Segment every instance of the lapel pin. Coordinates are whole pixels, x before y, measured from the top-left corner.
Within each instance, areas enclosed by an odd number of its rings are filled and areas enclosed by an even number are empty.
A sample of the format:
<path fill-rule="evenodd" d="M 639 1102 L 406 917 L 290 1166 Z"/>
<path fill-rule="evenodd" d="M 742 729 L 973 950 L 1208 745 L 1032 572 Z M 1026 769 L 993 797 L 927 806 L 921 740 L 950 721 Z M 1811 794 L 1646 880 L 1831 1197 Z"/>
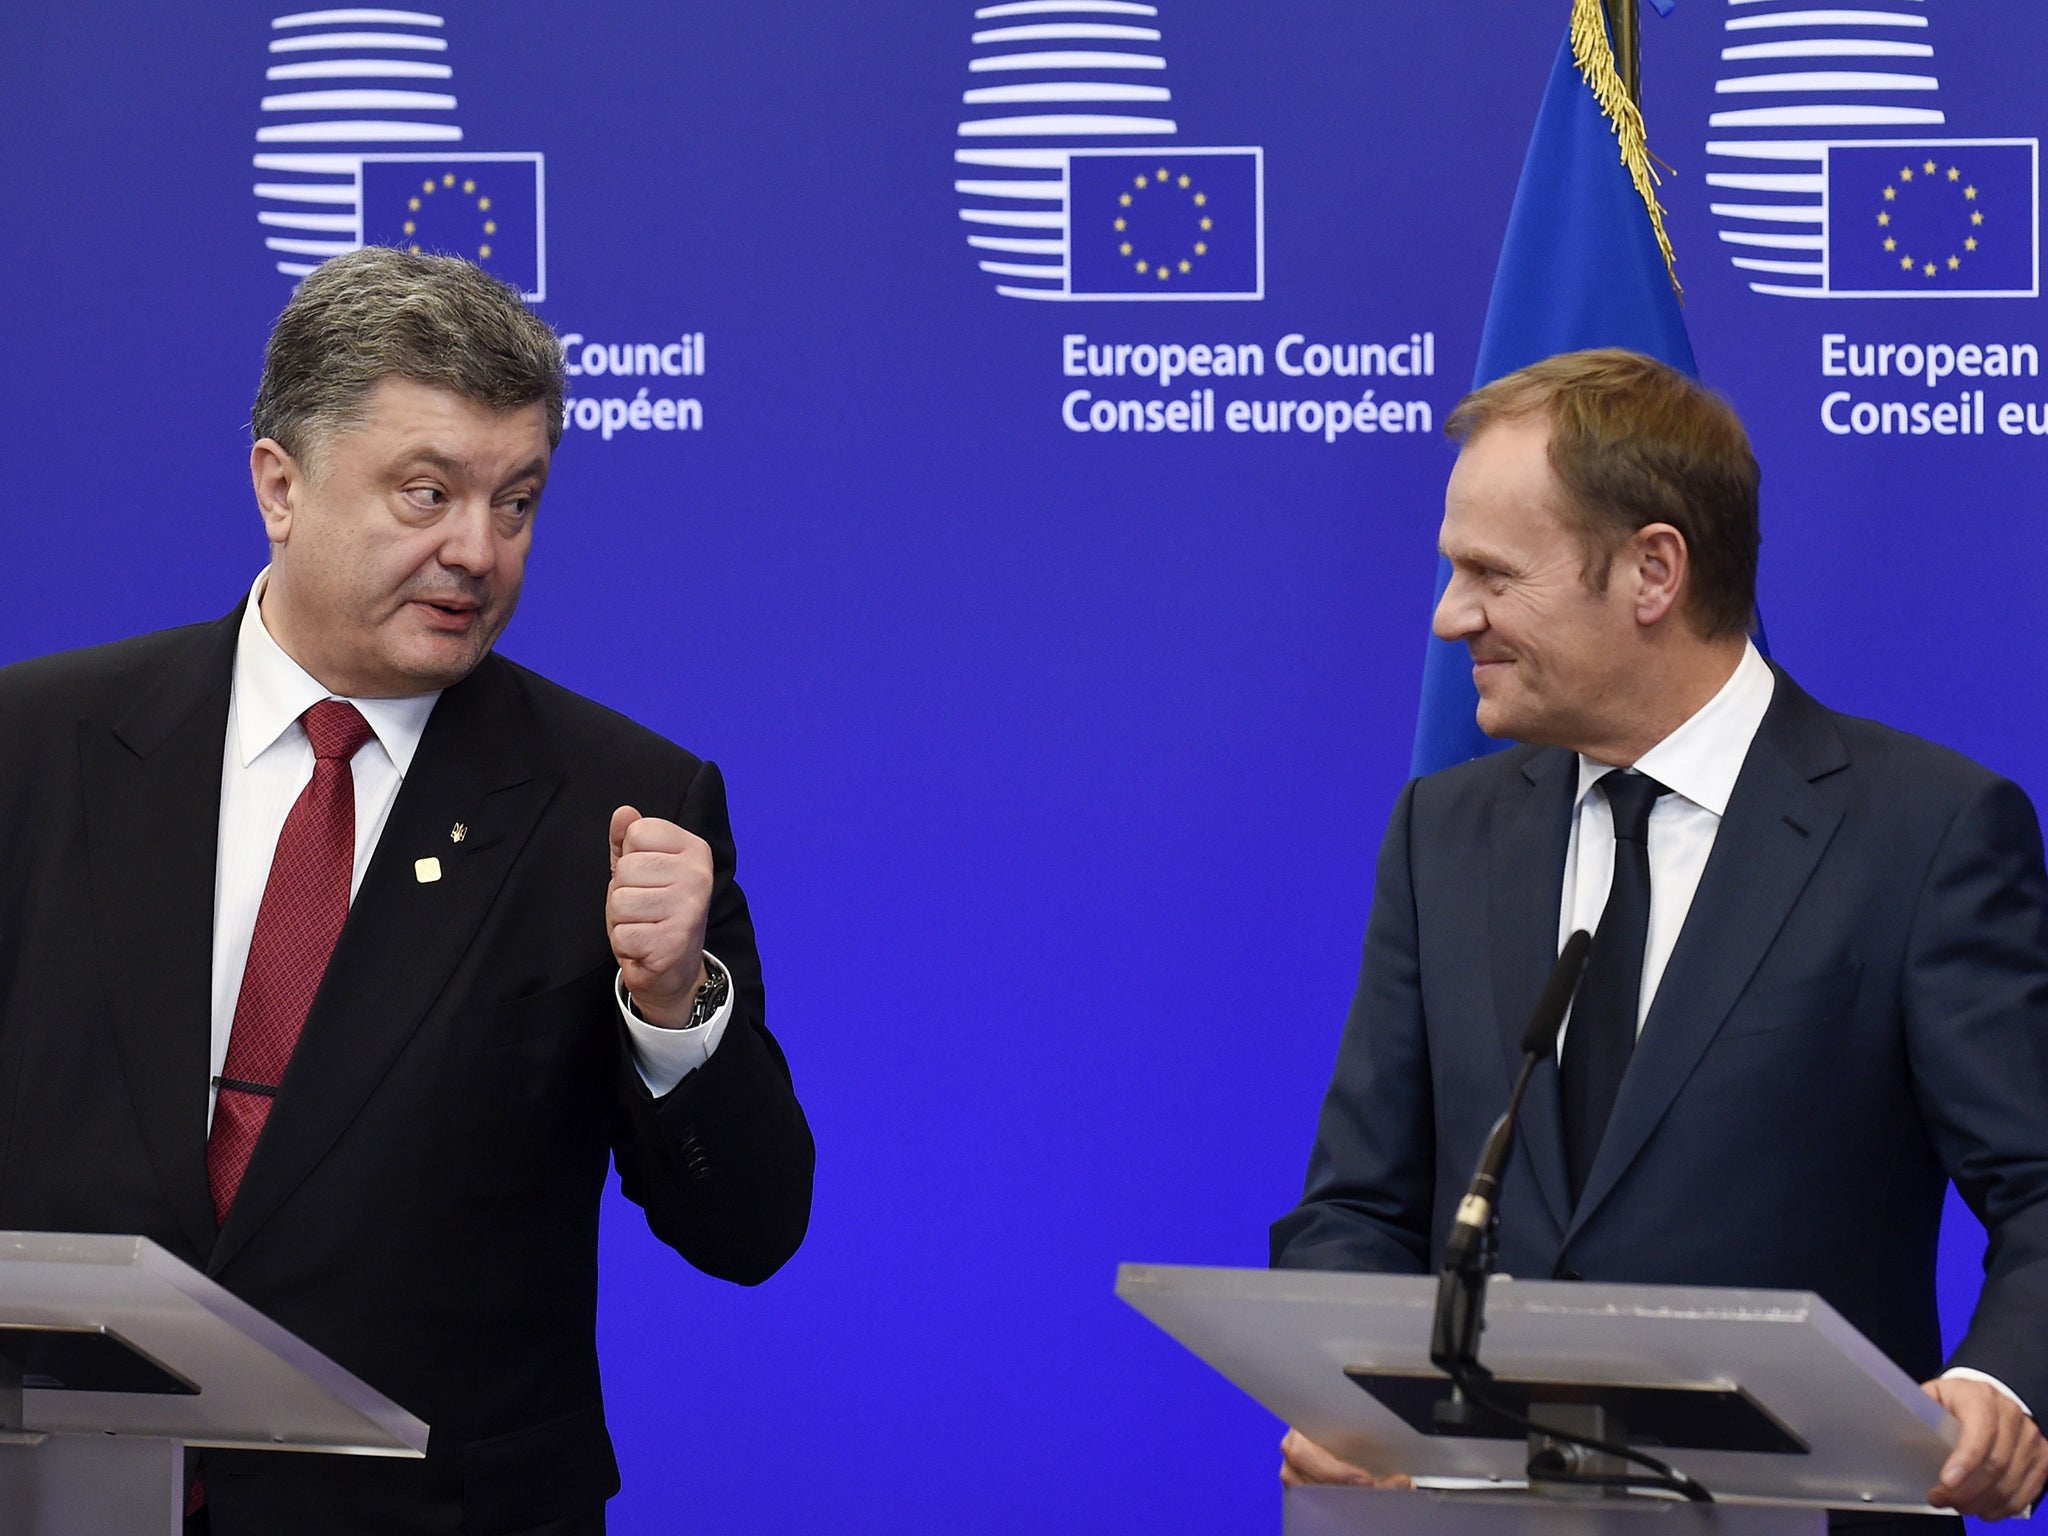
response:
<path fill-rule="evenodd" d="M 451 843 L 460 844 L 468 834 L 468 829 L 465 823 L 459 821 L 451 827 L 450 836 Z"/>
<path fill-rule="evenodd" d="M 415 879 L 422 884 L 437 882 L 442 878 L 441 862 L 436 857 L 426 857 L 415 860 Z"/>

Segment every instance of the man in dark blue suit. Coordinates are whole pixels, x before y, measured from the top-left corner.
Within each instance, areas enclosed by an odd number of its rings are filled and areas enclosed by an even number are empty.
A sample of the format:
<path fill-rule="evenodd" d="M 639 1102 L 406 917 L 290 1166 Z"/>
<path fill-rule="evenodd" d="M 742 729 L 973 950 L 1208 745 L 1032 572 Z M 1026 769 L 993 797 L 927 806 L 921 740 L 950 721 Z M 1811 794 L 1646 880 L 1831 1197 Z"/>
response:
<path fill-rule="evenodd" d="M 1451 477 L 1440 541 L 1453 569 L 1434 629 L 1471 650 L 1481 728 L 1519 746 L 1410 783 L 1383 842 L 1358 989 L 1319 1124 L 1302 1203 L 1272 1228 L 1275 1266 L 1403 1272 L 1434 1270 L 1467 1179 L 1520 1060 L 1519 1036 L 1564 935 L 1595 930 L 1593 953 L 1557 1053 L 1533 1079 L 1501 1202 L 1500 1268 L 1514 1276 L 1817 1290 L 1961 1420 L 1962 1433 L 1929 1502 L 1993 1519 L 2027 1509 L 2048 1479 L 2048 1448 L 2027 1407 L 2048 1401 L 2048 884 L 2034 809 L 2020 788 L 1949 750 L 1822 707 L 1752 647 L 1758 469 L 1734 412 L 1685 376 L 1630 353 L 1603 351 L 1548 359 L 1469 396 L 1449 423 L 1463 450 Z M 1944 1362 L 1934 1295 L 1937 1224 L 1950 1178 L 1991 1232 L 1986 1282 L 1969 1332 Z M 1288 1481 L 1371 1481 L 1295 1432 L 1284 1445 Z"/>

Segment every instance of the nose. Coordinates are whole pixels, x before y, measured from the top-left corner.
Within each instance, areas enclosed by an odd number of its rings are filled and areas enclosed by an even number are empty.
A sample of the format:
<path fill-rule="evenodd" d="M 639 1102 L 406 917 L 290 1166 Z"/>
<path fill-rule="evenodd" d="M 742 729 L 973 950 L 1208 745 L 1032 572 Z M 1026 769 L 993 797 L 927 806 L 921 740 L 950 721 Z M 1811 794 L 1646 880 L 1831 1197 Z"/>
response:
<path fill-rule="evenodd" d="M 1486 628 L 1483 604 L 1479 601 L 1476 580 L 1454 569 L 1437 604 L 1432 621 L 1432 630 L 1436 637 L 1447 642 L 1465 641 Z"/>
<path fill-rule="evenodd" d="M 463 504 L 452 510 L 442 525 L 444 536 L 439 556 L 440 564 L 478 578 L 490 575 L 496 564 L 496 546 L 489 507 L 481 502 Z"/>

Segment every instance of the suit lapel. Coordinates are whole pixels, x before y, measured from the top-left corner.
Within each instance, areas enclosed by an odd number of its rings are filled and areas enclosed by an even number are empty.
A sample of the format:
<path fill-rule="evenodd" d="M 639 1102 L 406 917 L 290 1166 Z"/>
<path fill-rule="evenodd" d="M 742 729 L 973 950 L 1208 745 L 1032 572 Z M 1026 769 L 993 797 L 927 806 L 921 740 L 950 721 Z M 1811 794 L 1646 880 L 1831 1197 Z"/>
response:
<path fill-rule="evenodd" d="M 1543 751 L 1529 756 L 1501 804 L 1492 849 L 1489 914 L 1493 995 L 1500 1042 L 1510 1080 L 1521 1068 L 1526 1022 L 1558 953 L 1556 941 L 1562 876 L 1576 782 L 1576 756 L 1564 751 Z M 1557 1226 L 1562 1231 L 1571 1213 L 1564 1157 L 1555 1062 L 1543 1062 L 1532 1077 L 1519 1120 L 1518 1143 Z"/>
<path fill-rule="evenodd" d="M 1820 781 L 1848 764 L 1847 753 L 1826 711 L 1780 672 L 1770 708 L 1741 770 L 1696 893 L 1642 1031 L 1573 1221 L 1573 1232 L 1581 1228 L 1637 1158 L 1737 1002 L 1827 849 L 1843 815 L 1840 797 Z"/>
<path fill-rule="evenodd" d="M 210 1058 L 212 927 L 220 789 L 239 608 L 226 619 L 190 631 L 188 641 L 117 724 L 82 723 L 79 742 L 86 825 L 86 863 L 94 905 L 107 933 L 123 937 L 99 947 L 98 1002 L 110 1017 L 119 1062 L 147 1151 L 174 1216 L 195 1253 L 204 1257 L 214 1244 L 215 1227 L 205 1165 L 207 1078 Z"/>
<path fill-rule="evenodd" d="M 505 663 L 489 657 L 471 677 L 445 692 L 437 703 L 372 858 L 209 1267 L 217 1275 L 331 1148 L 409 1043 L 465 952 L 559 781 L 559 774 L 535 764 L 525 746 L 524 712 Z M 426 857 L 439 861 L 439 879 L 421 880 L 415 864 Z M 457 822 L 465 828 L 461 842 L 450 837 Z"/>

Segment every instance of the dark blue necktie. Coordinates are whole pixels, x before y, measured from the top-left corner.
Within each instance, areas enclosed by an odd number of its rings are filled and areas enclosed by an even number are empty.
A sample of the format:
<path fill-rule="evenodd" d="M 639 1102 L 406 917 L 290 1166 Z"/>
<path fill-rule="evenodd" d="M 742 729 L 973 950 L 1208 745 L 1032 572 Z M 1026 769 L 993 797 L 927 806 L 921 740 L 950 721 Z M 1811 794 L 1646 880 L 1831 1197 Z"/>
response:
<path fill-rule="evenodd" d="M 1560 1067 L 1560 1084 L 1568 1171 L 1573 1202 L 1581 1195 L 1636 1041 L 1650 905 L 1650 876 L 1647 832 L 1652 806 L 1669 789 L 1644 775 L 1616 769 L 1597 782 L 1612 811 L 1615 845 L 1612 883 L 1567 1028 Z"/>

